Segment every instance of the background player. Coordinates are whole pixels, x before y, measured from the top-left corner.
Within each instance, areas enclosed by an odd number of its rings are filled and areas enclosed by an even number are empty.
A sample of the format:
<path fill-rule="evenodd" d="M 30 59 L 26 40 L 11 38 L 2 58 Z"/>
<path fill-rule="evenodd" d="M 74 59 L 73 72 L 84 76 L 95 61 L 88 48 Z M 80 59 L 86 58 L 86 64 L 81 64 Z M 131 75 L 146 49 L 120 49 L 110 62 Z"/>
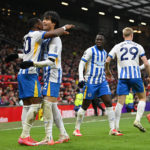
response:
<path fill-rule="evenodd" d="M 115 115 L 113 110 L 111 96 L 110 98 L 111 93 L 110 89 L 105 77 L 104 66 L 107 55 L 107 53 L 103 48 L 104 40 L 104 36 L 100 34 L 97 34 L 95 41 L 96 45 L 89 48 L 84 52 L 84 54 L 81 59 L 79 66 L 79 87 L 82 88 L 83 88 L 84 85 L 83 94 L 84 95 L 82 107 L 79 110 L 77 114 L 77 118 L 74 132 L 72 133 L 76 136 L 82 136 L 82 134 L 80 132 L 80 126 L 83 120 L 83 119 L 85 112 L 94 98 L 99 97 L 102 99 L 106 107 L 106 110 L 108 117 L 110 128 L 110 135 L 123 135 L 115 130 Z M 83 78 L 83 73 L 85 67 L 85 75 Z"/>
<path fill-rule="evenodd" d="M 52 135 L 52 129 L 53 117 L 56 124 L 60 131 L 60 136 L 59 140 L 55 142 L 55 143 L 59 143 L 68 142 L 69 138 L 64 126 L 60 112 L 57 105 L 57 99 L 59 95 L 60 86 L 62 75 L 61 61 L 62 43 L 60 37 L 54 37 L 56 38 L 44 40 L 42 46 L 43 51 L 44 49 L 44 60 L 46 61 L 36 62 L 24 62 L 21 64 L 27 67 L 32 66 L 41 67 L 48 66 L 44 68 L 44 78 L 43 95 L 44 97 L 43 114 L 45 125 L 46 136 L 44 140 L 39 143 L 40 144 L 48 144 L 52 145 L 54 144 L 53 138 Z M 52 11 L 48 11 L 44 13 L 43 25 L 43 29 L 47 31 L 51 31 L 58 27 L 59 25 L 59 20 L 60 20 L 59 16 L 56 12 Z"/>
<path fill-rule="evenodd" d="M 28 69 L 20 69 L 20 70 L 18 74 L 19 96 L 20 99 L 23 99 L 25 107 L 24 106 L 22 114 L 22 118 L 24 121 L 23 130 L 21 135 L 18 141 L 20 145 L 21 144 L 27 145 L 32 146 L 30 145 L 35 145 L 35 141 L 30 137 L 30 130 L 35 119 L 35 117 L 38 111 L 41 106 L 41 87 L 39 82 L 38 79 L 37 69 L 34 67 L 32 67 Z M 32 18 L 34 19 L 30 19 L 28 23 L 30 31 L 27 35 L 24 36 L 24 54 L 20 55 L 16 54 L 9 55 L 7 58 L 7 61 L 10 60 L 17 58 L 18 56 L 24 60 L 25 61 L 38 61 L 40 57 L 41 45 L 42 42 L 44 38 L 55 37 L 59 35 L 65 34 L 69 34 L 63 29 L 66 28 L 71 28 L 72 25 L 67 25 L 54 31 L 47 32 L 43 31 L 39 31 L 43 29 L 43 24 L 40 19 L 36 18 Z M 27 112 L 27 108 L 29 109 Z"/>
<path fill-rule="evenodd" d="M 111 76 L 111 74 L 109 68 L 109 64 L 111 60 L 115 58 L 115 56 L 117 57 L 118 77 L 119 79 L 117 88 L 118 100 L 115 111 L 116 119 L 116 129 L 119 130 L 119 124 L 121 113 L 122 108 L 125 101 L 126 95 L 128 95 L 131 87 L 133 91 L 134 92 L 135 92 L 139 98 L 139 105 L 138 103 L 136 118 L 134 122 L 134 126 L 138 128 L 140 131 L 144 132 L 146 131 L 142 125 L 141 125 L 140 121 L 144 112 L 145 107 L 146 95 L 141 77 L 141 75 L 139 67 L 139 57 L 141 58 L 147 71 L 150 77 L 150 70 L 149 66 L 148 61 L 145 55 L 145 52 L 142 46 L 132 41 L 133 39 L 133 29 L 128 27 L 123 29 L 123 35 L 124 41 L 114 46 L 112 50 L 110 52 L 108 57 L 106 61 L 106 75 Z"/>

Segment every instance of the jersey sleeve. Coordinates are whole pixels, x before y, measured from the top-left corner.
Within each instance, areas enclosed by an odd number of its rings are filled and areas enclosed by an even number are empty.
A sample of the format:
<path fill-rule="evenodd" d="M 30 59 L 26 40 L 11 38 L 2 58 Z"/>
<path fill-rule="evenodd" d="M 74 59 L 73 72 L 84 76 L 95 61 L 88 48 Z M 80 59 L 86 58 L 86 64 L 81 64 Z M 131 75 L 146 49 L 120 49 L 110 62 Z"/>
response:
<path fill-rule="evenodd" d="M 139 55 L 142 56 L 140 57 L 145 56 L 145 51 L 143 47 L 144 46 L 139 45 Z"/>
<path fill-rule="evenodd" d="M 87 49 L 84 53 L 81 59 L 82 61 L 87 62 L 89 59 L 90 61 L 91 56 L 92 58 L 92 53 L 91 49 Z"/>
<path fill-rule="evenodd" d="M 58 57 L 58 52 L 57 45 L 55 44 L 50 44 L 49 47 L 48 57 L 54 58 L 54 59 Z"/>
<path fill-rule="evenodd" d="M 35 37 L 36 35 L 36 41 L 39 42 L 43 40 L 44 38 L 44 36 L 46 32 L 44 31 L 37 31 Z"/>
<path fill-rule="evenodd" d="M 110 52 L 109 52 L 108 56 L 110 56 L 113 60 L 115 58 L 116 54 L 117 46 L 114 46 Z"/>

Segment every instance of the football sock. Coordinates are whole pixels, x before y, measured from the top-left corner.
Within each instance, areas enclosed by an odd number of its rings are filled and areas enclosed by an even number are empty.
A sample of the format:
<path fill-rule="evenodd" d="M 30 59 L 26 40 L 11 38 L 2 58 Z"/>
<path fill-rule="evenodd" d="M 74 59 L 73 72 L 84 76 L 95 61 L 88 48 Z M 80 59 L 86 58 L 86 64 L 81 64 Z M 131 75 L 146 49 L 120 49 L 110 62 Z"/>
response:
<path fill-rule="evenodd" d="M 80 130 L 80 126 L 83 120 L 85 114 L 85 110 L 83 110 L 80 106 L 80 109 L 78 110 L 76 123 L 75 128 L 75 129 Z"/>
<path fill-rule="evenodd" d="M 141 119 L 143 115 L 145 108 L 146 102 L 144 101 L 139 101 L 137 108 L 136 121 L 140 122 Z"/>
<path fill-rule="evenodd" d="M 115 110 L 115 127 L 117 131 L 119 128 L 120 119 L 123 106 L 122 104 L 118 103 L 117 104 Z"/>
<path fill-rule="evenodd" d="M 43 106 L 43 118 L 45 127 L 46 139 L 48 140 L 52 140 L 53 138 L 52 137 L 52 133 L 53 119 L 52 106 L 52 102 L 45 100 L 44 99 Z"/>
<path fill-rule="evenodd" d="M 22 121 L 22 127 L 23 127 L 27 113 L 30 107 L 30 105 L 24 105 L 22 111 L 21 119 Z"/>
<path fill-rule="evenodd" d="M 113 107 L 106 107 L 106 112 L 108 116 L 109 125 L 111 130 L 115 129 L 115 112 L 113 111 Z"/>
<path fill-rule="evenodd" d="M 57 103 L 58 102 L 54 103 L 53 101 L 52 105 L 52 109 L 54 121 L 57 127 L 60 131 L 60 135 L 64 135 L 68 136 L 68 135 L 64 126 L 64 125 L 61 114 L 58 108 Z"/>
<path fill-rule="evenodd" d="M 35 121 L 36 113 L 37 115 L 39 108 L 40 110 L 41 104 L 31 104 L 26 116 L 25 121 L 23 126 L 23 130 L 21 136 L 21 138 L 25 138 L 29 136 L 30 136 L 30 130 L 32 126 L 34 121 Z"/>

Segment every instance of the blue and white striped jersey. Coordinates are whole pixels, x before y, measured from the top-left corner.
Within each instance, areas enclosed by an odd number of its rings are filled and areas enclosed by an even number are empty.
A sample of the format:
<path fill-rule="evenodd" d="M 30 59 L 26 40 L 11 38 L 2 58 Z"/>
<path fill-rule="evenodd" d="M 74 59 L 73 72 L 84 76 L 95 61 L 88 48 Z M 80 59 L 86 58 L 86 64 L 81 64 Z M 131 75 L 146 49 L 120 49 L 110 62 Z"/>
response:
<path fill-rule="evenodd" d="M 29 33 L 24 36 L 24 46 L 23 61 L 39 61 L 41 56 L 41 45 L 44 38 L 44 34 L 47 32 L 43 31 L 30 31 Z M 35 67 L 31 67 L 27 69 L 20 69 L 18 74 L 36 74 L 38 73 L 38 69 Z"/>
<path fill-rule="evenodd" d="M 109 54 L 110 57 L 114 59 L 116 55 L 117 59 L 118 77 L 120 79 L 128 79 L 141 78 L 141 75 L 139 67 L 139 57 L 141 57 L 145 55 L 145 52 L 143 47 L 139 44 L 132 41 L 127 40 L 115 45 L 112 49 Z"/>
<path fill-rule="evenodd" d="M 94 46 L 93 46 L 87 49 L 84 53 L 84 54 L 81 59 L 82 61 L 86 62 L 85 69 L 85 76 L 84 74 L 85 81 L 91 84 L 99 84 L 106 80 L 105 75 L 104 65 L 106 60 L 107 54 L 107 52 L 103 49 L 102 51 L 98 49 L 96 45 Z"/>
<path fill-rule="evenodd" d="M 57 83 L 61 83 L 62 79 L 62 73 L 61 60 L 62 44 L 60 37 L 55 37 L 55 38 L 44 40 L 42 46 L 42 50 L 44 50 L 44 60 L 48 59 L 50 57 L 55 59 L 55 65 L 51 66 L 44 67 L 44 74 L 43 79 L 44 77 L 44 82 L 48 81 Z"/>

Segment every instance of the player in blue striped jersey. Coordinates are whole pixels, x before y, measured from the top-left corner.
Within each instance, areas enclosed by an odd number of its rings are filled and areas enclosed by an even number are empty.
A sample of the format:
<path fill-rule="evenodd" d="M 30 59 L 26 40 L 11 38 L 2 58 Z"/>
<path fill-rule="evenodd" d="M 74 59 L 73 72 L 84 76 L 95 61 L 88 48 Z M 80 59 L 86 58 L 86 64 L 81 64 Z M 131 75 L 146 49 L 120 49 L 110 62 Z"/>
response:
<path fill-rule="evenodd" d="M 42 141 L 38 143 L 40 145 L 45 144 L 52 145 L 56 143 L 60 143 L 67 142 L 69 141 L 69 137 L 65 129 L 60 112 L 57 105 L 57 99 L 59 95 L 60 86 L 61 82 L 62 74 L 61 61 L 62 43 L 60 37 L 57 37 L 50 39 L 45 39 L 42 44 L 42 51 L 44 51 L 44 60 L 42 61 L 34 61 L 30 62 L 28 61 L 21 63 L 27 67 L 44 67 L 44 76 L 43 74 L 44 81 L 43 90 L 42 92 L 44 97 L 43 106 L 43 120 L 44 118 L 46 136 L 45 137 Z M 43 20 L 43 29 L 46 31 L 52 31 L 59 26 L 59 16 L 56 12 L 52 11 L 48 11 L 44 13 Z M 54 143 L 52 133 L 52 131 L 53 117 L 56 124 L 60 131 L 60 136 L 59 140 Z M 70 26 L 65 26 L 66 29 L 71 28 L 74 26 L 72 25 Z"/>
<path fill-rule="evenodd" d="M 20 69 L 18 76 L 19 96 L 19 98 L 23 100 L 24 104 L 23 110 L 22 113 L 23 129 L 20 137 L 18 141 L 19 144 L 22 144 L 30 146 L 35 145 L 36 142 L 30 137 L 30 130 L 35 119 L 36 115 L 38 111 L 41 106 L 41 86 L 38 80 L 38 75 L 37 68 L 33 66 L 27 69 L 25 68 L 24 64 L 21 64 L 22 69 Z M 22 58 L 24 62 L 40 61 L 39 60 L 41 49 L 42 40 L 64 34 L 68 34 L 69 33 L 64 30 L 64 27 L 62 28 L 57 29 L 53 31 L 47 31 L 49 32 L 42 31 L 43 29 L 43 24 L 39 18 L 34 18 L 30 19 L 28 24 L 30 29 L 29 33 L 24 36 L 24 53 L 22 54 L 13 54 L 8 56 L 6 60 L 9 61 L 19 57 L 20 58 Z M 65 28 L 69 26 L 67 25 L 66 24 Z"/>
<path fill-rule="evenodd" d="M 93 46 L 87 49 L 81 59 L 79 66 L 79 86 L 81 89 L 84 85 L 83 92 L 84 98 L 82 106 L 79 110 L 77 114 L 77 119 L 75 129 L 76 130 L 72 133 L 76 136 L 80 136 L 82 135 L 80 132 L 80 126 L 82 122 L 85 112 L 91 103 L 94 98 L 101 97 L 106 107 L 106 110 L 108 117 L 110 128 L 110 135 L 118 135 L 116 136 L 122 135 L 122 134 L 115 130 L 115 115 L 113 110 L 111 96 L 111 92 L 108 84 L 105 77 L 105 70 L 104 65 L 106 60 L 107 54 L 103 47 L 104 40 L 104 36 L 100 34 L 97 34 L 95 41 L 96 45 Z M 85 74 L 83 77 L 83 73 L 85 67 Z"/>
<path fill-rule="evenodd" d="M 137 109 L 137 113 L 136 118 L 134 122 L 134 126 L 138 128 L 140 131 L 144 132 L 146 131 L 142 125 L 141 125 L 140 121 L 144 112 L 145 107 L 146 95 L 141 77 L 141 75 L 139 67 L 139 57 L 142 60 L 146 69 L 150 76 L 150 70 L 147 58 L 146 59 L 144 48 L 140 45 L 139 44 L 132 41 L 133 39 L 133 29 L 128 27 L 123 29 L 123 35 L 124 41 L 120 43 L 115 45 L 110 52 L 106 61 L 106 75 L 111 76 L 111 74 L 109 70 L 109 65 L 110 61 L 116 57 L 117 57 L 118 77 L 119 79 L 117 88 L 118 100 L 115 111 L 116 117 L 116 129 L 119 130 L 119 124 L 121 113 L 122 108 L 125 101 L 126 95 L 128 95 L 131 88 L 132 88 L 133 92 L 136 93 L 140 100 Z"/>

